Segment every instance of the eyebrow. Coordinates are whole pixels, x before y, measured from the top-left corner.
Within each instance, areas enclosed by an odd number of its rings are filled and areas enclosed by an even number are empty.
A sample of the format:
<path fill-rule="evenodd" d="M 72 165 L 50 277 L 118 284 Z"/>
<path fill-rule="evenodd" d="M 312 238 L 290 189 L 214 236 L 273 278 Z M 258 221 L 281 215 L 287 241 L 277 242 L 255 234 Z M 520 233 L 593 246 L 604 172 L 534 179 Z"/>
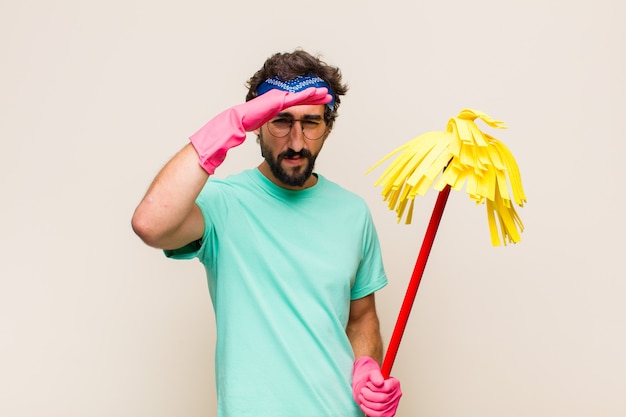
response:
<path fill-rule="evenodd" d="M 302 119 L 309 120 L 322 120 L 323 116 L 322 115 L 314 114 L 307 114 L 303 115 Z M 275 118 L 288 118 L 295 119 L 295 117 L 289 112 L 281 112 L 276 115 Z"/>

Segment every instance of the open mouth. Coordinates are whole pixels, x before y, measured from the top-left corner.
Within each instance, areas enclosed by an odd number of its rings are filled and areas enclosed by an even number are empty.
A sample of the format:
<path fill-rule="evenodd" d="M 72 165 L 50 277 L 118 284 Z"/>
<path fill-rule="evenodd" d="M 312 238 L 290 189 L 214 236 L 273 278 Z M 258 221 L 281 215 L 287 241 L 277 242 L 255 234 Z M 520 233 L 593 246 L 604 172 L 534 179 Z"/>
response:
<path fill-rule="evenodd" d="M 289 150 L 285 152 L 280 156 L 280 160 L 283 160 L 288 162 L 292 164 L 297 164 L 301 162 L 302 160 L 306 160 L 309 159 L 308 155 L 308 151 L 304 150 L 299 151 L 301 152 L 297 152 L 290 150 Z"/>

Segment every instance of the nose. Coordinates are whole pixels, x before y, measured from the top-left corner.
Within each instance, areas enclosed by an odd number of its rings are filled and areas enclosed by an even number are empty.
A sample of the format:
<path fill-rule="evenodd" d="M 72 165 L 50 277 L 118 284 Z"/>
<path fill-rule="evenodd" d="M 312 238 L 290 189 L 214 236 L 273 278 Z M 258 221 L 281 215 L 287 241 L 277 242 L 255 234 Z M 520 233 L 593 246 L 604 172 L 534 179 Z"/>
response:
<path fill-rule="evenodd" d="M 304 136 L 302 123 L 298 120 L 294 120 L 291 130 L 289 133 L 289 147 L 294 151 L 298 152 L 303 149 L 304 145 Z M 300 125 L 296 125 L 297 122 Z"/>

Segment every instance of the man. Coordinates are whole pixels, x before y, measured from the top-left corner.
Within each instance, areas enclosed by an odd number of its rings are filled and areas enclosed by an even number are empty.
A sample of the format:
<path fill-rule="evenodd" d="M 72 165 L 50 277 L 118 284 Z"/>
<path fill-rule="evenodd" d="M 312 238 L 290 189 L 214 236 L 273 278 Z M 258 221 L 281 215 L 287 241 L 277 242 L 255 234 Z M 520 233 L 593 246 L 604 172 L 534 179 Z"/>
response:
<path fill-rule="evenodd" d="M 395 415 L 401 394 L 398 380 L 381 376 L 382 344 L 373 293 L 387 284 L 376 232 L 364 200 L 313 172 L 314 163 L 333 127 L 342 95 L 347 92 L 339 70 L 301 50 L 272 55 L 248 83 L 247 101 L 218 114 L 190 138 L 190 142 L 161 169 L 133 215 L 133 229 L 147 244 L 164 250 L 167 256 L 180 259 L 198 258 L 205 266 L 216 319 L 216 379 L 219 417 L 347 417 L 351 416 L 390 417 Z M 247 131 L 256 133 L 263 159 L 258 167 L 223 179 L 209 178 L 225 159 L 227 150 L 244 142 Z"/>

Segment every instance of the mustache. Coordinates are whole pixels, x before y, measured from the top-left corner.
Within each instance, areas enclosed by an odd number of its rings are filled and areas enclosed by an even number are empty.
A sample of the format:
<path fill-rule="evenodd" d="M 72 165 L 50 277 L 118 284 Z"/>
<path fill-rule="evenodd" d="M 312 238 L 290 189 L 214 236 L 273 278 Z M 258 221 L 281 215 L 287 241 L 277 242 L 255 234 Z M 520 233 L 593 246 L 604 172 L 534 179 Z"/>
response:
<path fill-rule="evenodd" d="M 300 157 L 310 159 L 312 158 L 312 153 L 308 150 L 304 148 L 297 152 L 292 149 L 289 149 L 279 154 L 277 159 L 281 160 L 282 159 L 287 158 Z"/>

